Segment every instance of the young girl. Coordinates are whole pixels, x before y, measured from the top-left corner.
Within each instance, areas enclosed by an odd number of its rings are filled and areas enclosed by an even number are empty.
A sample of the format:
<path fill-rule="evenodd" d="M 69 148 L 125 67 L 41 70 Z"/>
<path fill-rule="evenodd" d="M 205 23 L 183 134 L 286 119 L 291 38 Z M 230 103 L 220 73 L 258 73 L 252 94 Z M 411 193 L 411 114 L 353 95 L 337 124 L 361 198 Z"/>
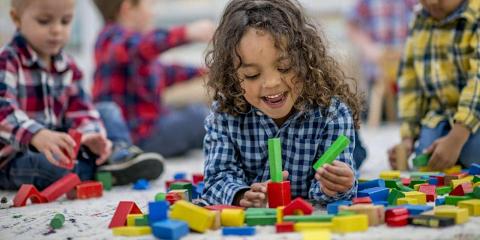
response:
<path fill-rule="evenodd" d="M 319 36 L 318 30 L 305 16 L 296 0 L 233 0 L 228 4 L 213 39 L 213 48 L 208 54 L 206 60 L 211 72 L 207 84 L 215 102 L 212 113 L 207 117 L 204 150 L 206 155 L 204 200 L 211 204 L 230 204 L 248 207 L 260 207 L 266 204 L 266 182 L 270 179 L 267 142 L 271 138 L 281 138 L 284 179 L 291 181 L 292 198 L 298 196 L 319 201 L 323 203 L 350 198 L 355 195 L 357 186 L 352 155 L 354 148 L 355 127 L 358 123 L 359 100 L 356 94 L 352 93 L 338 64 L 327 52 L 325 40 Z M 315 171 L 312 167 L 314 163 L 342 133 L 352 142 L 333 163 Z"/>

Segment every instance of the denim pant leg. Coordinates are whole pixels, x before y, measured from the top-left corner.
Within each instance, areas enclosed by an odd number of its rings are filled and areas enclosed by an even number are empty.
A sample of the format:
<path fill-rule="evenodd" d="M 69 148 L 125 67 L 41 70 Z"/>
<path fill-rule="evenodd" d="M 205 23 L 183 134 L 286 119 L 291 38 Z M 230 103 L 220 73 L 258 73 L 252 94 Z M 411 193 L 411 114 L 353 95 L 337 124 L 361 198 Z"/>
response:
<path fill-rule="evenodd" d="M 46 158 L 44 154 L 30 151 L 18 154 L 4 168 L 0 170 L 0 189 L 16 190 L 23 184 L 32 184 L 40 190 L 44 189 L 60 178 L 69 173 L 69 170 L 52 165 Z M 73 170 L 73 172 L 79 176 L 81 180 L 89 180 L 93 179 L 93 175 L 96 168 L 93 161 L 78 161 Z"/>
<path fill-rule="evenodd" d="M 162 117 L 158 122 L 150 138 L 145 140 L 141 141 L 139 146 L 145 151 L 150 152 L 156 152 L 161 154 L 165 157 L 171 157 L 183 154 L 192 149 L 202 147 L 204 137 L 206 132 L 204 128 L 204 120 L 208 113 L 208 108 L 201 104 L 194 104 L 181 109 L 172 109 L 168 115 Z"/>
<path fill-rule="evenodd" d="M 116 103 L 112 102 L 100 102 L 95 105 L 100 114 L 100 116 L 103 122 L 107 132 L 107 138 L 114 143 L 121 142 L 131 145 L 132 143 L 129 130 L 127 125 L 124 119 L 120 109 Z"/>
<path fill-rule="evenodd" d="M 475 133 L 470 135 L 469 139 L 467 141 L 463 147 L 463 148 L 460 155 L 460 162 L 463 166 L 468 168 L 474 163 L 480 164 L 480 130 Z"/>
<path fill-rule="evenodd" d="M 355 131 L 355 148 L 353 154 L 353 158 L 355 163 L 355 167 L 357 170 L 359 169 L 366 158 L 367 156 L 367 152 L 361 140 L 359 135 L 359 131 Z"/>

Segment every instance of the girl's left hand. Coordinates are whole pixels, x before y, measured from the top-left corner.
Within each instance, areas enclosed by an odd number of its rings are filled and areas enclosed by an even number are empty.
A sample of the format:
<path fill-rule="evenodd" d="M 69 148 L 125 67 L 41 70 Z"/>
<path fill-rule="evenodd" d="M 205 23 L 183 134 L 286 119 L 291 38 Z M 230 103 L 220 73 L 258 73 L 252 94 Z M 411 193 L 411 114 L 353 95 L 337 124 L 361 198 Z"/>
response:
<path fill-rule="evenodd" d="M 331 164 L 327 164 L 322 167 L 318 168 L 315 177 L 320 183 L 322 191 L 327 195 L 331 197 L 335 196 L 336 194 L 345 192 L 352 188 L 355 180 L 353 170 L 346 163 L 336 160 Z"/>
<path fill-rule="evenodd" d="M 87 133 L 82 136 L 82 138 L 81 143 L 86 146 L 94 153 L 98 155 L 100 157 L 96 160 L 96 164 L 99 165 L 103 164 L 111 154 L 112 150 L 112 145 L 111 141 L 106 138 L 107 137 L 102 134 L 98 133 Z"/>

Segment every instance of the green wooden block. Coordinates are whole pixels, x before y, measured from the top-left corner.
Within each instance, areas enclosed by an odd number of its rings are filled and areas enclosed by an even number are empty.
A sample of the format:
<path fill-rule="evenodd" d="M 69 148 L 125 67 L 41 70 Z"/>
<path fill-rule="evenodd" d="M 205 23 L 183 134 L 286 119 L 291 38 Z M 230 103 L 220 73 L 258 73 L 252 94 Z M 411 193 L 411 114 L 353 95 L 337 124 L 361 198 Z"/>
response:
<path fill-rule="evenodd" d="M 350 143 L 350 141 L 346 136 L 342 135 L 340 135 L 334 142 L 326 151 L 317 161 L 313 166 L 313 167 L 316 171 L 319 167 L 321 167 L 325 164 L 331 164 L 340 154 Z"/>
<path fill-rule="evenodd" d="M 428 164 L 429 158 L 430 160 L 430 155 L 428 154 L 421 154 L 417 156 L 413 159 L 413 165 L 417 167 L 427 166 Z"/>
<path fill-rule="evenodd" d="M 439 186 L 438 188 L 437 186 L 435 190 L 437 195 L 444 195 L 450 193 L 452 191 L 452 187 L 448 186 Z"/>
<path fill-rule="evenodd" d="M 480 182 L 480 176 L 479 175 L 475 175 L 472 181 L 474 183 Z"/>
<path fill-rule="evenodd" d="M 245 211 L 245 215 L 246 217 L 251 216 L 261 216 L 272 215 L 276 216 L 277 212 L 278 211 L 274 208 L 249 208 Z"/>
<path fill-rule="evenodd" d="M 460 201 L 468 200 L 473 199 L 469 196 L 446 196 L 445 199 L 445 204 L 448 205 L 452 205 L 457 206 Z"/>
<path fill-rule="evenodd" d="M 251 216 L 246 216 L 246 223 L 248 226 L 261 225 L 275 225 L 276 221 L 277 221 L 276 216 L 277 215 L 255 215 Z"/>
<path fill-rule="evenodd" d="M 286 222 L 331 222 L 334 215 L 287 215 L 289 216 L 284 216 L 283 220 Z"/>
<path fill-rule="evenodd" d="M 142 217 L 144 218 L 136 218 L 135 221 L 135 226 L 149 226 L 148 218 L 148 214 L 147 214 Z"/>
<path fill-rule="evenodd" d="M 478 187 L 475 187 L 472 193 L 474 199 L 475 198 L 480 199 L 480 186 L 476 186 Z"/>
<path fill-rule="evenodd" d="M 338 212 L 337 216 L 348 216 L 355 215 L 358 213 L 351 211 L 343 210 Z"/>
<path fill-rule="evenodd" d="M 409 185 L 410 188 L 414 188 L 414 186 L 418 184 L 423 184 L 428 182 L 425 180 L 411 180 L 411 181 Z"/>
<path fill-rule="evenodd" d="M 54 217 L 50 222 L 50 226 L 55 229 L 61 228 L 63 226 L 65 219 L 64 215 L 60 213 L 56 213 Z"/>
<path fill-rule="evenodd" d="M 188 182 L 175 182 L 171 184 L 169 188 L 171 190 L 182 190 L 184 189 L 188 191 L 188 197 L 190 202 L 191 200 L 192 192 L 193 190 L 192 183 Z"/>
<path fill-rule="evenodd" d="M 166 193 L 160 192 L 159 194 L 158 192 L 155 196 L 155 201 L 164 201 L 166 198 Z"/>
<path fill-rule="evenodd" d="M 427 178 L 431 176 L 436 176 L 440 174 L 440 172 L 410 172 L 409 174 L 411 179 L 420 180 L 418 179 L 426 180 L 423 178 L 427 177 Z"/>
<path fill-rule="evenodd" d="M 401 186 L 398 187 L 398 191 L 399 190 L 403 192 L 408 192 L 413 191 L 415 190 L 411 188 L 403 185 L 402 183 Z"/>
<path fill-rule="evenodd" d="M 396 189 L 392 189 L 388 196 L 387 200 L 389 205 L 397 205 L 397 199 L 405 197 L 405 194 L 402 192 Z"/>
<path fill-rule="evenodd" d="M 282 170 L 282 162 L 281 147 L 281 143 L 279 138 L 273 138 L 268 140 L 268 152 L 270 171 L 271 181 L 274 182 L 281 182 L 283 181 Z"/>
<path fill-rule="evenodd" d="M 384 180 L 385 184 L 386 187 L 389 188 L 393 189 L 397 189 L 399 188 L 397 184 L 397 180 L 386 179 L 388 180 Z M 401 182 L 400 183 L 401 185 Z"/>
<path fill-rule="evenodd" d="M 105 190 L 111 190 L 112 184 L 112 176 L 110 172 L 97 172 L 96 175 L 96 180 L 102 183 L 104 191 Z"/>

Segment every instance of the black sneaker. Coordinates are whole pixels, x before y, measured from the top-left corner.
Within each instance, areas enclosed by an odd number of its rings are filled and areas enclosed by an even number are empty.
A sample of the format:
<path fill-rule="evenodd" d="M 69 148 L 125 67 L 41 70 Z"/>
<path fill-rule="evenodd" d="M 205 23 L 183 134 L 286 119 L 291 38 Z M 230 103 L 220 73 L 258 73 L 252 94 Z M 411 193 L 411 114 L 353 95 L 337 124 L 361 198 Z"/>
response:
<path fill-rule="evenodd" d="M 122 159 L 113 160 L 109 158 L 109 164 L 99 167 L 97 171 L 108 172 L 112 173 L 112 185 L 124 185 L 135 182 L 139 179 L 143 179 L 152 180 L 157 178 L 164 172 L 164 158 L 159 154 L 150 152 L 146 153 L 135 146 L 131 146 L 120 150 L 114 150 L 113 157 L 122 156 Z"/>

